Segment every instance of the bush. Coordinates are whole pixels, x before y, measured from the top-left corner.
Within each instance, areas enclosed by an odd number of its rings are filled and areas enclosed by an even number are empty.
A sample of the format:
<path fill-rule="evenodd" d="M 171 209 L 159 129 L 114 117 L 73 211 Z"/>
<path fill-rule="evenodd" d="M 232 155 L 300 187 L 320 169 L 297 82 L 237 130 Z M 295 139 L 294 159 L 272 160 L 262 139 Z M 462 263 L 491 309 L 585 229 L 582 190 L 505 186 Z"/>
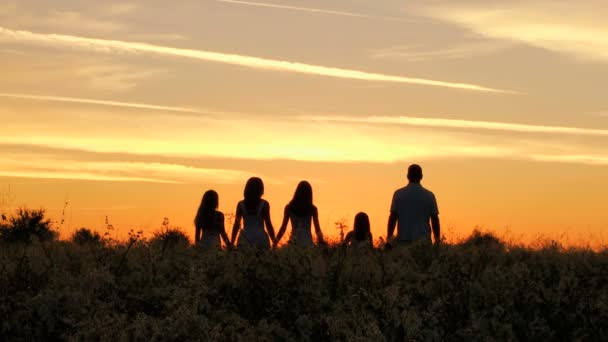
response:
<path fill-rule="evenodd" d="M 149 243 L 154 246 L 162 246 L 163 248 L 181 246 L 186 246 L 190 244 L 188 236 L 180 229 L 176 227 L 163 227 L 162 229 L 154 233 L 154 234 Z"/>
<path fill-rule="evenodd" d="M 103 240 L 100 234 L 96 232 L 94 232 L 87 228 L 81 228 L 75 231 L 70 240 L 75 243 L 79 245 L 99 245 L 103 244 Z"/>
<path fill-rule="evenodd" d="M 0 226 L 0 239 L 6 242 L 15 242 L 30 243 L 33 237 L 37 238 L 40 241 L 47 241 L 54 240 L 58 237 L 58 233 L 52 229 L 52 224 L 50 220 L 45 218 L 45 210 L 43 209 L 32 210 L 25 208 L 20 208 L 16 210 L 15 214 L 8 219 L 8 223 Z"/>

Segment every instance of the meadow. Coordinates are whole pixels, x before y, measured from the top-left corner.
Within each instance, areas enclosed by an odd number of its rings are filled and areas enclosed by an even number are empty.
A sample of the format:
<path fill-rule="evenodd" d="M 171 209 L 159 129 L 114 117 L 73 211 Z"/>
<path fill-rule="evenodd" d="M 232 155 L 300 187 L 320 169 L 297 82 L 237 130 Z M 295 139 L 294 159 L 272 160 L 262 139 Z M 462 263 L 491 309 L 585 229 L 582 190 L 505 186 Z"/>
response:
<path fill-rule="evenodd" d="M 61 340 L 140 340 L 263 341 L 318 340 L 379 341 L 426 340 L 430 341 L 523 340 L 608 340 L 608 249 L 564 248 L 559 243 L 549 241 L 534 247 L 502 241 L 492 234 L 477 232 L 457 243 L 429 246 L 421 244 L 387 250 L 379 246 L 375 249 L 344 247 L 335 242 L 324 248 L 301 249 L 289 246 L 269 251 L 204 251 L 192 245 L 178 229 L 168 227 L 146 240 L 136 231 L 125 241 L 116 241 L 84 229 L 65 241 L 56 238 L 42 212 L 24 211 L 2 221 L 0 233 L 0 337 L 2 341 Z"/>

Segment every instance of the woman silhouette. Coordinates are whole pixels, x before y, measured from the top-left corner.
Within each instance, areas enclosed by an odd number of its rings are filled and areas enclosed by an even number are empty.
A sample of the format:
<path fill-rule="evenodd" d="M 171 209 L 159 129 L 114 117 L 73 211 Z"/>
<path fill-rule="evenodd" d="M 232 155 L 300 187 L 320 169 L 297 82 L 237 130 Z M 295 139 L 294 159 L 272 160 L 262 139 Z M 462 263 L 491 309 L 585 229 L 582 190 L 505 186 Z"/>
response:
<path fill-rule="evenodd" d="M 200 246 L 206 249 L 221 249 L 220 236 L 228 247 L 233 247 L 226 233 L 224 225 L 224 214 L 217 210 L 219 203 L 219 198 L 217 192 L 209 190 L 204 193 L 194 221 L 196 230 L 195 231 L 195 243 Z"/>
<path fill-rule="evenodd" d="M 285 208 L 283 220 L 276 239 L 277 243 L 282 237 L 290 220 L 292 225 L 292 230 L 289 243 L 304 247 L 309 247 L 313 245 L 313 241 L 311 231 L 311 220 L 314 224 L 317 240 L 319 244 L 325 244 L 324 238 L 320 228 L 317 208 L 313 204 L 312 186 L 306 181 L 301 181 L 296 188 L 293 198 Z"/>
<path fill-rule="evenodd" d="M 353 230 L 347 234 L 343 242 L 344 245 L 359 246 L 364 246 L 373 247 L 373 239 L 370 228 L 370 223 L 369 218 L 367 214 L 363 212 L 359 212 L 355 217 L 354 221 Z"/>
<path fill-rule="evenodd" d="M 235 220 L 232 233 L 232 242 L 235 243 L 241 226 L 241 218 L 243 222 L 242 232 L 238 237 L 238 247 L 255 247 L 261 249 L 270 249 L 269 235 L 274 245 L 275 243 L 275 236 L 270 217 L 270 210 L 269 203 L 261 198 L 264 193 L 264 188 L 263 181 L 257 177 L 252 177 L 247 182 L 244 191 L 244 199 L 237 204 Z M 267 236 L 264 226 L 266 226 Z"/>

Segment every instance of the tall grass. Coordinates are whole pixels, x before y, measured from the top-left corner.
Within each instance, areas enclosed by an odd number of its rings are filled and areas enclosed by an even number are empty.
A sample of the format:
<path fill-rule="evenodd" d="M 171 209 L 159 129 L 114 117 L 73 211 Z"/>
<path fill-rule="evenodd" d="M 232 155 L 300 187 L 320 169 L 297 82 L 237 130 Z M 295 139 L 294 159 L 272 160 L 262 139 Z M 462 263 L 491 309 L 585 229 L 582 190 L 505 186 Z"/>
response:
<path fill-rule="evenodd" d="M 587 249 L 565 249 L 554 243 L 533 249 L 506 244 L 492 235 L 477 232 L 461 243 L 436 246 L 416 245 L 391 250 L 338 247 L 303 249 L 287 247 L 271 251 L 224 251 L 206 252 L 184 243 L 145 242 L 137 233 L 126 242 L 84 243 L 33 240 L 30 244 L 0 242 L 0 340 L 46 340 L 61 339 L 96 340 L 465 340 L 608 340 L 608 250 L 594 251 Z"/>

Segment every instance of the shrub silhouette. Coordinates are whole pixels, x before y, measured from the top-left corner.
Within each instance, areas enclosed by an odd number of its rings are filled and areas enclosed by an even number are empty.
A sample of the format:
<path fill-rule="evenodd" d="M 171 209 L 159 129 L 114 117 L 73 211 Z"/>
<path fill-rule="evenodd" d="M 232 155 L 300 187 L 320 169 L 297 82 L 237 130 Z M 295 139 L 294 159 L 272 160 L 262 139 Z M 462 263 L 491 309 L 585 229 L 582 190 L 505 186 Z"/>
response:
<path fill-rule="evenodd" d="M 45 209 L 40 209 L 32 210 L 25 208 L 20 208 L 15 211 L 14 215 L 8 218 L 8 223 L 0 226 L 0 240 L 8 242 L 15 242 L 30 243 L 33 237 L 35 237 L 41 241 L 48 241 L 56 239 L 58 237 L 58 233 L 52 229 L 52 224 L 50 219 L 45 218 Z"/>
<path fill-rule="evenodd" d="M 96 232 L 94 232 L 87 228 L 83 227 L 74 232 L 70 240 L 75 243 L 79 245 L 99 245 L 103 244 L 103 240 L 100 234 Z"/>
<path fill-rule="evenodd" d="M 477 247 L 482 247 L 501 249 L 505 249 L 505 243 L 498 238 L 494 234 L 486 232 L 482 232 L 478 230 L 474 230 L 471 235 L 471 236 L 466 239 L 462 244 L 466 246 Z"/>
<path fill-rule="evenodd" d="M 163 249 L 171 247 L 182 246 L 188 246 L 190 243 L 188 236 L 180 229 L 176 227 L 165 227 L 160 230 L 154 233 L 154 234 L 149 243 L 154 246 L 162 246 Z"/>

